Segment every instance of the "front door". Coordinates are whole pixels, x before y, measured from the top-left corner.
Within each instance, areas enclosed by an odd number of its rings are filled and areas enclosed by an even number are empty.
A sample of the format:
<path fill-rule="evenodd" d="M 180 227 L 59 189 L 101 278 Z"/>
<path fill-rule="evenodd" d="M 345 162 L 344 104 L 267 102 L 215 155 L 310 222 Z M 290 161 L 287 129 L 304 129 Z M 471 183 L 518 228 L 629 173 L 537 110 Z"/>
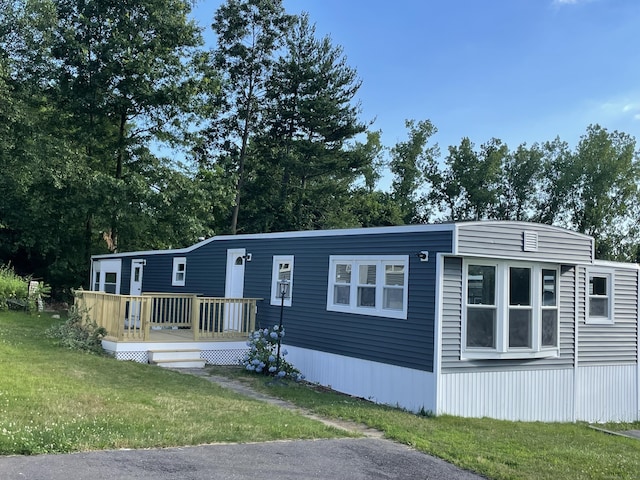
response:
<path fill-rule="evenodd" d="M 227 254 L 225 294 L 225 298 L 243 298 L 244 292 L 244 280 L 246 253 L 246 249 L 228 249 Z M 227 304 L 225 310 L 223 330 L 228 331 L 241 331 L 242 325 L 242 316 L 243 312 L 242 305 L 238 304 Z"/>
<path fill-rule="evenodd" d="M 143 266 L 145 262 L 142 260 L 134 259 L 131 263 L 131 270 L 130 291 L 130 295 L 139 296 L 142 292 Z"/>
<path fill-rule="evenodd" d="M 133 259 L 131 263 L 130 296 L 140 296 L 142 293 L 143 269 L 145 261 L 138 259 Z M 131 327 L 140 328 L 141 300 L 137 300 L 131 299 L 130 306 L 129 324 Z"/>

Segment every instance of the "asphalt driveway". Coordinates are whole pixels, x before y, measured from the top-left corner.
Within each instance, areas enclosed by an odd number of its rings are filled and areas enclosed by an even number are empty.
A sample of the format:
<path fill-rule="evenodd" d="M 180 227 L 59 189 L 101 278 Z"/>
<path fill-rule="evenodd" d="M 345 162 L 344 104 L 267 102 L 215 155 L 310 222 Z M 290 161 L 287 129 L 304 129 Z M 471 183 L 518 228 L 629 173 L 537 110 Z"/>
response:
<path fill-rule="evenodd" d="M 0 479 L 5 480 L 116 480 L 124 479 L 147 480 L 249 480 L 299 480 L 303 479 L 356 480 L 408 479 L 469 480 L 483 478 L 402 445 L 384 439 L 352 439 L 279 442 L 252 444 L 228 444 L 166 449 L 101 451 L 61 455 L 0 457 Z"/>

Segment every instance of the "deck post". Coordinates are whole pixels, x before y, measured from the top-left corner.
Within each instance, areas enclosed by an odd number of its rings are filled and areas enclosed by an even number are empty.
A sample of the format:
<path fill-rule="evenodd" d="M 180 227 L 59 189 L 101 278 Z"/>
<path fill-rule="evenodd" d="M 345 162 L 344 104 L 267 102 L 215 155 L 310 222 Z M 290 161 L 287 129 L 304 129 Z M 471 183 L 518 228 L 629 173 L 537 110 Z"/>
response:
<path fill-rule="evenodd" d="M 144 313 L 144 315 L 141 314 L 143 333 L 143 340 L 148 341 L 150 337 L 151 317 L 152 312 L 153 298 L 144 295 L 141 299 L 141 309 Z"/>
<path fill-rule="evenodd" d="M 200 339 L 200 298 L 194 294 L 191 298 L 191 326 L 193 334 L 194 340 L 197 341 Z"/>

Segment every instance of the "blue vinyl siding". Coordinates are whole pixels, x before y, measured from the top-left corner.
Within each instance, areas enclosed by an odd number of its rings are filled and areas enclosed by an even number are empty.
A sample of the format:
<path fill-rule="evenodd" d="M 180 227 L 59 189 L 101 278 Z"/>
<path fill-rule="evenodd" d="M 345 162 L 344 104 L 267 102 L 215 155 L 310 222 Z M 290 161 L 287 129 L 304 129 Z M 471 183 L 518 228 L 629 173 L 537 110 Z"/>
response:
<path fill-rule="evenodd" d="M 435 301 L 435 259 L 438 252 L 452 253 L 452 229 L 446 227 L 428 231 L 409 230 L 385 233 L 309 236 L 239 236 L 218 237 L 190 251 L 127 254 L 123 259 L 123 286 L 129 292 L 131 258 L 146 259 L 143 276 L 143 292 L 192 293 L 223 298 L 225 290 L 227 250 L 243 248 L 253 256 L 245 265 L 244 298 L 260 298 L 256 320 L 262 328 L 279 322 L 280 307 L 270 305 L 273 259 L 274 255 L 294 255 L 294 275 L 292 305 L 283 309 L 287 344 L 342 355 L 433 372 Z M 327 311 L 327 297 L 329 261 L 331 255 L 375 256 L 406 255 L 409 259 L 407 320 L 348 313 Z M 171 287 L 173 257 L 187 257 L 185 287 Z M 430 260 L 422 263 L 417 254 L 425 249 L 430 252 Z"/>
<path fill-rule="evenodd" d="M 254 239 L 243 241 L 241 236 L 211 243 L 197 250 L 202 260 L 194 263 L 211 265 L 213 271 L 220 272 L 211 276 L 219 283 L 220 293 L 224 294 L 224 269 L 227 248 L 245 248 L 252 256 L 252 261 L 247 263 L 245 269 L 245 297 L 264 298 L 258 305 L 257 321 L 262 328 L 279 322 L 280 306 L 270 306 L 272 261 L 274 255 L 294 255 L 294 274 L 292 306 L 284 308 L 284 322 L 286 329 L 286 342 L 290 345 L 428 371 L 433 370 L 435 291 L 435 252 L 451 251 L 451 231 L 439 232 L 349 236 L 265 239 Z M 409 259 L 408 316 L 407 320 L 327 311 L 327 298 L 329 259 L 331 255 L 407 255 Z M 421 262 L 417 255 L 420 250 L 429 250 L 432 256 L 430 262 Z M 188 265 L 195 253 L 188 257 Z M 212 258 L 220 259 L 214 265 Z"/>

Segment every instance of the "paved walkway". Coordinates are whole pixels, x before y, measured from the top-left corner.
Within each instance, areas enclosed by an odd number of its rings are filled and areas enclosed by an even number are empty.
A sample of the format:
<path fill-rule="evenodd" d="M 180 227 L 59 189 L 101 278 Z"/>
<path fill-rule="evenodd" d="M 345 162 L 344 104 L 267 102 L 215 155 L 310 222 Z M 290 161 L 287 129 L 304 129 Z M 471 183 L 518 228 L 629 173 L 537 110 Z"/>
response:
<path fill-rule="evenodd" d="M 180 448 L 86 452 L 66 455 L 49 455 L 0 457 L 0 480 L 112 480 L 116 479 L 147 480 L 287 480 L 315 479 L 338 480 L 411 480 L 415 479 L 436 480 L 478 480 L 482 477 L 460 469 L 439 459 L 418 452 L 406 446 L 383 439 L 381 432 L 356 423 L 336 421 L 320 417 L 289 403 L 255 391 L 240 382 L 220 376 L 212 376 L 202 368 L 183 372 L 201 377 L 244 395 L 277 405 L 283 408 L 290 408 L 301 414 L 332 426 L 360 433 L 364 438 L 305 441 L 289 441 L 241 444 L 219 444 Z"/>

